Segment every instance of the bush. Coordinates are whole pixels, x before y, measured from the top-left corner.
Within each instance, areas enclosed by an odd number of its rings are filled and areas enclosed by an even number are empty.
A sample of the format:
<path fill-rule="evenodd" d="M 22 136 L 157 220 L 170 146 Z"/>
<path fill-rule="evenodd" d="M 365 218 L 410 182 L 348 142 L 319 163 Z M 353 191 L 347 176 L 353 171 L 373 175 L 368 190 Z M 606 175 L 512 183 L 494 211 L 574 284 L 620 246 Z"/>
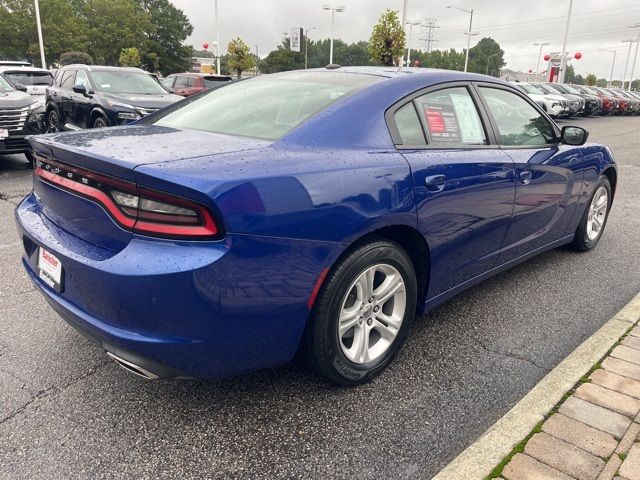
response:
<path fill-rule="evenodd" d="M 127 67 L 140 67 L 141 63 L 141 56 L 139 50 L 134 47 L 122 49 L 119 58 L 118 62 L 120 66 Z"/>
<path fill-rule="evenodd" d="M 90 65 L 94 64 L 92 56 L 84 52 L 83 52 L 72 51 L 61 54 L 58 63 L 62 66 L 73 64 L 85 64 Z"/>

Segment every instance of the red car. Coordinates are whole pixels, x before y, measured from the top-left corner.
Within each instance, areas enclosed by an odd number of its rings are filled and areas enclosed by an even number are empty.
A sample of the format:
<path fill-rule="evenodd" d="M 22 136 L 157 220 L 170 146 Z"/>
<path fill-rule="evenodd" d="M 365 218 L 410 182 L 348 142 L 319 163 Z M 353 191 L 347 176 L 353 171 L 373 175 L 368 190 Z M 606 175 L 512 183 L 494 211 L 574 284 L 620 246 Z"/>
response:
<path fill-rule="evenodd" d="M 220 87 L 232 81 L 231 76 L 199 73 L 179 73 L 177 74 L 172 74 L 161 80 L 161 84 L 167 89 L 178 95 L 186 97 L 202 92 L 202 91 Z"/>
<path fill-rule="evenodd" d="M 603 109 L 601 115 L 609 114 L 614 115 L 618 115 L 622 113 L 620 108 L 620 104 L 619 99 L 610 94 L 606 93 L 597 87 L 591 86 L 582 86 L 581 88 L 587 92 L 587 93 L 596 95 L 602 98 L 603 102 Z"/>

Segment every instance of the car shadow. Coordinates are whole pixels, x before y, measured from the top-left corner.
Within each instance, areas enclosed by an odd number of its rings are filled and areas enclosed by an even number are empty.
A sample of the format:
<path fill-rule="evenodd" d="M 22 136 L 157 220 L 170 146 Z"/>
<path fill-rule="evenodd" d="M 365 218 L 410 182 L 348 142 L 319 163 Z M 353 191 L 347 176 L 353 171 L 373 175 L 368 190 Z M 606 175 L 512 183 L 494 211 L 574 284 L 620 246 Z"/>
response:
<path fill-rule="evenodd" d="M 31 167 L 26 158 L 23 154 L 10 154 L 6 155 L 0 154 L 0 172 L 7 172 L 29 170 Z"/>

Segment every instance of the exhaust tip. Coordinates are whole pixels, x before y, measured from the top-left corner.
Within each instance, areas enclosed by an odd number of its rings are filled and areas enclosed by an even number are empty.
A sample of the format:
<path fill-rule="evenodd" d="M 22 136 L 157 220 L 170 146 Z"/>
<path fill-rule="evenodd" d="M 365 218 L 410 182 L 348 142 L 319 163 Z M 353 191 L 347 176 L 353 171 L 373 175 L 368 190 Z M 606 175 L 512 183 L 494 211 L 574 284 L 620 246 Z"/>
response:
<path fill-rule="evenodd" d="M 105 354 L 120 366 L 129 372 L 148 380 L 154 380 L 159 378 L 159 376 L 150 372 L 147 370 L 108 351 Z"/>

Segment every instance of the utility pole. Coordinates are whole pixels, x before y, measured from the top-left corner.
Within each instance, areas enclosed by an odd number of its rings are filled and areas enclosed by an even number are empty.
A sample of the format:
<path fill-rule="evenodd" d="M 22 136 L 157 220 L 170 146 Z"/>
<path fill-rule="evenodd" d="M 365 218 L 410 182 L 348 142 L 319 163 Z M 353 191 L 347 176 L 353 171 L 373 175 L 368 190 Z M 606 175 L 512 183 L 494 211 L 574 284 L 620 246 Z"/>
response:
<path fill-rule="evenodd" d="M 535 46 L 539 46 L 539 51 L 537 64 L 536 71 L 536 78 L 540 73 L 540 67 L 542 52 L 542 48 L 551 44 L 550 42 L 536 42 L 532 44 Z"/>
<path fill-rule="evenodd" d="M 610 75 L 610 79 L 608 83 L 608 87 L 610 88 L 612 86 L 614 70 L 616 58 L 616 50 L 604 49 L 600 49 L 600 51 L 604 51 L 606 52 L 613 53 L 613 58 Z"/>
<path fill-rule="evenodd" d="M 432 49 L 438 41 L 436 38 L 436 34 L 440 27 L 437 24 L 437 19 L 431 18 L 425 18 L 423 24 L 423 36 L 420 38 L 423 49 L 427 52 L 431 52 Z"/>
<path fill-rule="evenodd" d="M 564 83 L 567 66 L 567 54 L 566 50 L 569 30 L 572 10 L 573 0 L 569 0 L 569 8 L 565 30 L 562 49 L 561 56 L 561 66 L 558 81 L 558 83 Z"/>
<path fill-rule="evenodd" d="M 39 1 L 35 0 L 35 11 L 36 17 L 37 27 L 39 42 L 40 53 L 42 66 L 43 69 L 46 69 L 45 52 L 44 53 L 43 39 L 41 21 L 39 7 Z"/>
<path fill-rule="evenodd" d="M 221 73 L 220 68 L 220 50 L 219 27 L 218 3 L 218 0 L 215 0 L 215 19 L 216 41 L 216 72 L 219 76 Z"/>
<path fill-rule="evenodd" d="M 305 37 L 305 69 L 309 68 L 308 67 L 308 32 L 317 28 L 315 27 L 311 27 L 313 28 L 306 28 L 304 33 Z"/>
<path fill-rule="evenodd" d="M 621 88 L 623 91 L 627 75 L 629 60 L 630 60 L 631 50 L 632 46 L 635 41 L 634 39 L 625 39 L 627 40 L 622 40 L 623 43 L 629 43 L 628 53 L 627 58 L 625 63 L 625 67 L 622 79 L 622 83 Z"/>
<path fill-rule="evenodd" d="M 409 26 L 408 46 L 407 51 L 407 66 L 410 67 L 411 55 L 411 51 L 412 31 L 412 27 L 415 25 L 420 25 L 421 22 L 416 20 L 410 20 L 406 22 Z"/>
<path fill-rule="evenodd" d="M 256 76 L 258 75 L 259 67 L 258 69 L 259 61 L 259 45 L 257 44 L 255 44 L 255 50 L 256 60 L 255 64 Z"/>

